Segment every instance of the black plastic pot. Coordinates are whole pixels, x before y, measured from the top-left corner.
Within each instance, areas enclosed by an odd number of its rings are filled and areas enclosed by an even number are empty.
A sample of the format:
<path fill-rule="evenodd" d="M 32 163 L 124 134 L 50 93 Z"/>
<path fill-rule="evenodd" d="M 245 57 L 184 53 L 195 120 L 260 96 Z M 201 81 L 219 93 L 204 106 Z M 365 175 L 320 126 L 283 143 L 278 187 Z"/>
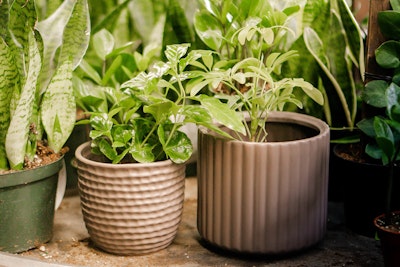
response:
<path fill-rule="evenodd" d="M 384 166 L 380 164 L 364 163 L 357 162 L 342 158 L 338 154 L 338 150 L 347 145 L 340 144 L 334 147 L 334 154 L 336 158 L 336 174 L 340 179 L 341 185 L 343 188 L 344 200 L 343 198 L 345 221 L 346 227 L 355 233 L 370 237 L 374 237 L 376 232 L 373 222 L 374 218 L 385 212 L 385 204 L 387 192 L 388 178 L 387 180 L 388 167 Z M 400 210 L 400 194 L 393 194 L 393 207 Z M 396 167 L 395 174 L 394 188 L 400 188 L 400 183 L 399 179 L 400 175 L 400 169 Z"/>
<path fill-rule="evenodd" d="M 379 221 L 386 215 L 382 214 L 375 218 L 373 222 L 378 234 L 380 240 L 381 246 L 384 262 L 385 267 L 396 267 L 400 266 L 400 232 L 391 230 L 385 227 L 380 225 Z M 400 210 L 394 213 L 400 213 Z"/>
<path fill-rule="evenodd" d="M 63 164 L 63 158 L 48 165 L 29 170 L 10 173 L 0 175 L 0 251 L 15 253 L 25 251 L 47 242 L 51 239 L 53 232 L 53 225 L 58 178 L 58 174 Z"/>

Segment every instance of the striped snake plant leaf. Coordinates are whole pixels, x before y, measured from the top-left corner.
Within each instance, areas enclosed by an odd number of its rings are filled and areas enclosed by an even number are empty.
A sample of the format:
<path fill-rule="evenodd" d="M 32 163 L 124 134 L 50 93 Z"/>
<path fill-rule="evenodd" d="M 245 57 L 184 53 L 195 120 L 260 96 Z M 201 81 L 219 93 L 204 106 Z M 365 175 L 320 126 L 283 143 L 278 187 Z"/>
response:
<path fill-rule="evenodd" d="M 6 43 L 4 39 L 0 37 L 0 101 L 1 105 L 0 106 L 0 170 L 5 170 L 9 168 L 5 147 L 5 143 L 6 135 L 10 121 L 10 108 L 11 96 L 13 91 L 15 87 L 18 83 L 18 71 L 15 65 L 10 47 Z"/>
<path fill-rule="evenodd" d="M 23 167 L 26 148 L 28 139 L 31 117 L 31 116 L 35 102 L 36 90 L 37 81 L 41 67 L 41 59 L 38 46 L 33 31 L 29 31 L 28 34 L 29 47 L 28 70 L 26 81 L 23 86 L 18 103 L 14 112 L 11 116 L 11 119 L 8 131 L 6 135 L 6 142 L 5 147 L 10 166 L 13 169 L 22 169 Z"/>
<path fill-rule="evenodd" d="M 55 152 L 59 152 L 67 140 L 73 129 L 76 118 L 76 105 L 72 85 L 72 71 L 73 65 L 71 61 L 67 60 L 62 63 L 52 78 L 48 87 L 42 99 L 40 115 L 44 129 L 47 135 L 49 145 Z"/>
<path fill-rule="evenodd" d="M 63 62 L 72 55 L 73 69 L 74 69 L 79 65 L 87 49 L 90 38 L 90 23 L 87 0 L 65 0 L 55 12 L 46 19 L 37 23 L 37 28 L 43 38 L 44 47 L 43 60 L 43 68 L 40 79 L 41 88 L 41 92 L 45 91 L 51 79 L 57 68 L 57 65 L 63 64 Z M 56 59 L 57 51 L 61 48 L 60 58 Z"/>

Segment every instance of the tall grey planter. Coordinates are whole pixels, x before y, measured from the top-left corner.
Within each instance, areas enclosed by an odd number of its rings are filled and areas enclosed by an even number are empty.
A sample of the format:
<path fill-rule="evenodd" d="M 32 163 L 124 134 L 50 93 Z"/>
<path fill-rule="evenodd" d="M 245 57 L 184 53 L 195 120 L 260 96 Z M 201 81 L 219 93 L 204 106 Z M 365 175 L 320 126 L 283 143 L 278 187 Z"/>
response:
<path fill-rule="evenodd" d="M 251 253 L 278 254 L 296 251 L 312 246 L 322 240 L 326 231 L 329 152 L 329 127 L 322 120 L 303 114 L 288 112 L 275 112 L 270 114 L 267 125 L 268 135 L 268 142 L 262 143 L 230 141 L 218 137 L 200 128 L 198 140 L 198 230 L 202 238 L 212 244 L 222 248 L 238 252 Z"/>

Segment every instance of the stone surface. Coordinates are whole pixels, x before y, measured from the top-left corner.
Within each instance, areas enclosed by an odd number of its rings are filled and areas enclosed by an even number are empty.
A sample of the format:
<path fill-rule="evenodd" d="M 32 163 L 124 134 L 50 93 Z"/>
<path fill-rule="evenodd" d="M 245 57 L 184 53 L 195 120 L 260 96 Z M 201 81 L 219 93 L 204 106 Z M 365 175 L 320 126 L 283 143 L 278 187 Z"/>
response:
<path fill-rule="evenodd" d="M 186 178 L 185 200 L 183 218 L 176 238 L 168 248 L 151 254 L 140 256 L 118 256 L 106 253 L 94 247 L 85 228 L 81 213 L 79 197 L 75 195 L 65 197 L 55 216 L 54 235 L 52 240 L 38 248 L 19 254 L 25 259 L 35 259 L 35 263 L 39 260 L 46 263 L 93 267 L 110 266 L 116 267 L 129 266 L 292 266 L 305 266 L 309 267 L 318 266 L 349 266 L 376 267 L 383 266 L 382 257 L 380 251 L 379 242 L 373 239 L 351 233 L 345 229 L 342 223 L 342 208 L 339 203 L 330 203 L 327 234 L 322 242 L 314 247 L 296 254 L 279 257 L 240 255 L 226 252 L 210 247 L 202 241 L 196 229 L 197 197 L 197 178 Z M 0 254 L 0 266 L 17 266 L 8 264 Z"/>

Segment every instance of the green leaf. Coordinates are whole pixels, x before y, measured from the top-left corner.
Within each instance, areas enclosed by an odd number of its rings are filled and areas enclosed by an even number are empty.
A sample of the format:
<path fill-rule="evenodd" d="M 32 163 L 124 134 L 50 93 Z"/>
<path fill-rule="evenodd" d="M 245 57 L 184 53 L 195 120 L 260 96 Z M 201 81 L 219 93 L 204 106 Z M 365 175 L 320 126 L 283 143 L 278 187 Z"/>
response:
<path fill-rule="evenodd" d="M 40 56 L 37 44 L 33 33 L 31 30 L 28 35 L 29 37 L 29 44 L 28 73 L 26 81 L 23 86 L 19 100 L 15 110 L 12 115 L 8 131 L 6 137 L 6 146 L 5 146 L 11 169 L 22 169 L 24 161 L 26 145 L 28 140 L 29 128 L 34 105 L 36 90 L 36 86 L 41 66 Z"/>
<path fill-rule="evenodd" d="M 180 131 L 171 131 L 171 125 L 160 125 L 158 128 L 157 133 L 166 155 L 175 163 L 183 163 L 187 161 L 191 156 L 193 151 L 193 147 L 190 138 L 184 133 Z"/>
<path fill-rule="evenodd" d="M 14 63 L 11 50 L 7 45 L 4 40 L 0 36 L 0 62 L 3 62 L 0 65 L 0 103 L 2 103 L 0 106 L 0 170 L 4 169 L 8 169 L 8 161 L 6 155 L 5 146 L 5 142 L 7 130 L 10 122 L 10 103 L 13 90 L 17 86 L 18 82 L 18 71 Z"/>
<path fill-rule="evenodd" d="M 93 38 L 93 47 L 98 57 L 104 61 L 107 57 L 113 50 L 114 49 L 115 41 L 113 36 L 110 32 L 105 29 L 102 29 L 94 34 L 92 38 Z"/>
<path fill-rule="evenodd" d="M 76 117 L 76 108 L 75 99 L 73 94 L 72 81 L 72 70 L 73 66 L 71 61 L 64 61 L 57 70 L 50 83 L 43 97 L 41 105 L 41 114 L 43 126 L 47 134 L 49 145 L 56 153 L 59 152 L 64 145 L 73 130 Z"/>
<path fill-rule="evenodd" d="M 217 98 L 204 95 L 199 95 L 201 96 L 193 97 L 200 102 L 204 108 L 206 108 L 213 118 L 218 122 L 235 131 L 240 133 L 245 134 L 245 127 L 244 127 L 241 115 L 231 109 L 226 105 L 221 102 Z"/>
<path fill-rule="evenodd" d="M 386 11 L 382 11 L 378 12 L 377 19 L 380 31 L 386 38 L 399 41 L 400 39 L 400 29 L 398 26 L 400 22 L 400 13 L 398 9 L 397 11 L 391 10 L 384 10 Z"/>
<path fill-rule="evenodd" d="M 382 108 L 387 106 L 386 97 L 386 95 L 385 97 L 387 87 L 389 86 L 387 82 L 383 80 L 375 80 L 368 82 L 365 86 L 362 96 L 363 101 L 369 105 L 379 108 Z"/>
<path fill-rule="evenodd" d="M 155 157 L 152 151 L 153 151 L 153 147 L 148 144 L 133 144 L 135 145 L 131 146 L 129 152 L 136 161 L 143 163 L 149 162 L 153 162 L 155 161 Z"/>
<path fill-rule="evenodd" d="M 376 49 L 375 51 L 376 63 L 383 68 L 396 68 L 400 66 L 400 42 L 392 40 L 390 40 L 385 42 Z"/>
<path fill-rule="evenodd" d="M 216 51 L 218 51 L 220 48 L 224 38 L 223 31 L 220 24 L 216 18 L 205 11 L 201 12 L 201 11 L 195 14 L 194 20 L 194 24 L 196 32 L 200 39 L 210 48 Z"/>

